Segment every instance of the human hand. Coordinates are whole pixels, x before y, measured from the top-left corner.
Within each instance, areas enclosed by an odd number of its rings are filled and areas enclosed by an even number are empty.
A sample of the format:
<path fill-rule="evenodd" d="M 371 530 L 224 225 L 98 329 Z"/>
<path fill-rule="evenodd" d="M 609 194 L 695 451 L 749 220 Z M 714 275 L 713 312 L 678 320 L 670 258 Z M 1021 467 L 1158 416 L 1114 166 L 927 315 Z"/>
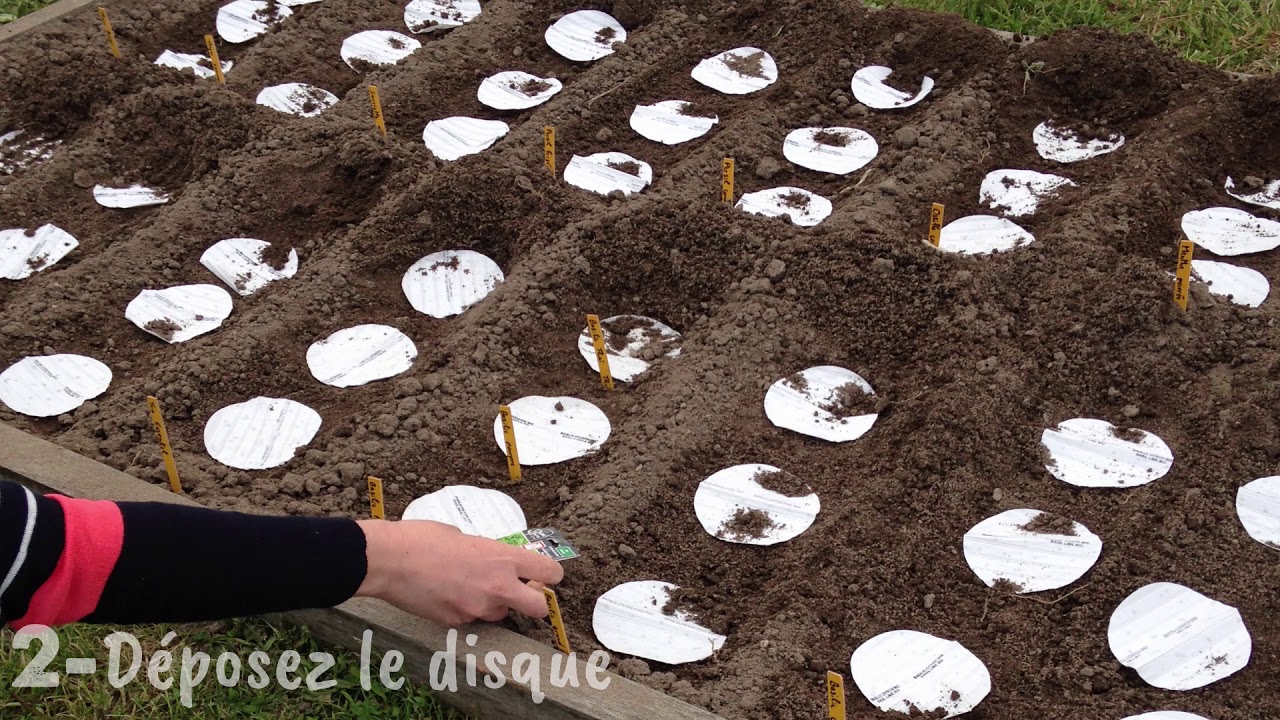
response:
<path fill-rule="evenodd" d="M 504 619 L 510 608 L 532 617 L 544 617 L 549 613 L 541 587 L 558 583 L 563 577 L 563 569 L 556 561 L 535 552 L 489 539 L 466 535 L 450 525 L 424 520 L 389 521 L 381 520 L 364 520 L 359 523 L 366 536 L 368 572 L 356 596 L 376 597 L 410 613 L 450 626 L 456 626 L 479 619 L 494 622 Z"/>

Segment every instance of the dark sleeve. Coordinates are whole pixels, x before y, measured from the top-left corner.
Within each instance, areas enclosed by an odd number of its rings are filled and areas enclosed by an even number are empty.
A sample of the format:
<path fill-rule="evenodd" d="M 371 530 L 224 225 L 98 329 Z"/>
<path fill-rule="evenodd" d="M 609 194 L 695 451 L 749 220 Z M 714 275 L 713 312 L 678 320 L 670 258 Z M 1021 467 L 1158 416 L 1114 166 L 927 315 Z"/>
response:
<path fill-rule="evenodd" d="M 52 574 L 63 550 L 64 527 L 62 510 L 58 503 L 33 493 L 18 483 L 0 480 L 0 625 L 27 614 L 29 602 L 33 594 Z"/>

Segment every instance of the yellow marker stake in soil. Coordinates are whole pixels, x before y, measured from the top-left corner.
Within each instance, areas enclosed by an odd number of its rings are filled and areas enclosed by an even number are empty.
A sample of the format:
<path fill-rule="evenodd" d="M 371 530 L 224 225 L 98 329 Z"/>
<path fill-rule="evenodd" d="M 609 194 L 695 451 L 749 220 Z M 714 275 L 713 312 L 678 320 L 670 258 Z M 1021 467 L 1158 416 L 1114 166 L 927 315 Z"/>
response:
<path fill-rule="evenodd" d="M 383 497 L 383 484 L 380 479 L 369 475 L 367 479 L 370 507 L 370 517 L 373 519 L 385 519 L 385 513 Z"/>
<path fill-rule="evenodd" d="M 146 396 L 150 416 L 157 440 L 161 447 L 163 463 L 173 492 L 181 494 L 183 491 L 177 469 L 176 464 L 158 400 L 152 396 Z"/>
<path fill-rule="evenodd" d="M 571 652 L 569 641 L 560 610 L 556 593 L 550 588 L 544 587 L 543 592 L 546 598 L 549 614 L 549 618 L 555 633 L 557 648 L 563 653 L 567 654 Z"/>
<path fill-rule="evenodd" d="M 522 480 L 522 475 L 518 457 L 512 416 L 509 407 L 502 404 L 499 408 L 507 458 L 507 464 L 511 481 L 516 484 Z"/>
<path fill-rule="evenodd" d="M 845 694 L 843 677 L 837 673 L 828 671 L 826 675 L 826 691 L 828 716 L 829 720 L 846 720 L 846 713 Z"/>
<path fill-rule="evenodd" d="M 377 87 L 373 85 L 369 85 L 368 92 L 372 109 L 374 124 L 384 138 L 387 134 L 384 116 Z"/>
<path fill-rule="evenodd" d="M 929 228 L 929 240 L 930 244 L 937 248 L 940 244 L 940 235 L 944 220 L 944 204 L 933 203 L 931 208 Z"/>
<path fill-rule="evenodd" d="M 97 11 L 104 29 L 112 55 L 117 58 L 121 57 L 115 34 L 108 17 L 106 7 L 98 6 Z"/>
<path fill-rule="evenodd" d="M 214 39 L 212 35 L 205 35 L 204 38 L 209 57 L 218 83 L 225 84 L 225 77 L 222 70 Z"/>
<path fill-rule="evenodd" d="M 734 198 L 735 162 L 733 158 L 724 158 L 722 161 L 721 184 L 721 201 L 727 203 L 732 203 Z"/>
<path fill-rule="evenodd" d="M 544 141 L 544 164 L 549 170 L 554 178 L 556 174 L 556 134 L 554 126 L 546 126 L 543 133 Z"/>
<path fill-rule="evenodd" d="M 602 387 L 608 390 L 614 390 L 614 382 L 610 372 L 604 336 L 598 315 L 587 315 L 587 322 L 589 331 L 593 344 L 598 365 Z"/>
<path fill-rule="evenodd" d="M 1188 240 L 1184 240 L 1179 245 L 1175 275 L 1174 298 L 1180 309 L 1186 312 L 1188 303 L 1190 278 L 1192 265 L 1192 258 L 1194 250 L 1194 244 Z"/>

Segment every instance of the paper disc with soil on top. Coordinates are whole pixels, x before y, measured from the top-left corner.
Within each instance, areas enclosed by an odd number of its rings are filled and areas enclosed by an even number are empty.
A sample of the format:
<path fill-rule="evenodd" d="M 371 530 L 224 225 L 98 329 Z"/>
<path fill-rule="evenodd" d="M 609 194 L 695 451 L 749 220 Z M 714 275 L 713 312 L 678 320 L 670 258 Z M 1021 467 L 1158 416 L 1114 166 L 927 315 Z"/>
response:
<path fill-rule="evenodd" d="M 455 28 L 472 21 L 481 14 L 482 10 L 479 0 L 410 0 L 404 11 L 404 21 L 407 28 L 415 34 Z"/>
<path fill-rule="evenodd" d="M 703 136 L 710 131 L 719 120 L 715 114 L 706 115 L 690 114 L 699 112 L 695 104 L 687 101 L 679 100 L 666 100 L 650 105 L 637 105 L 630 116 L 629 123 L 631 128 L 646 139 L 668 145 L 683 143 Z"/>
<path fill-rule="evenodd" d="M 283 266 L 277 267 L 263 257 L 272 243 L 250 238 L 230 238 L 218 242 L 203 253 L 200 260 L 201 264 L 241 296 L 251 295 L 272 282 L 292 277 L 297 273 L 299 262 L 296 250 L 291 249 Z"/>
<path fill-rule="evenodd" d="M 366 324 L 340 330 L 311 345 L 306 354 L 307 365 L 313 377 L 325 384 L 336 387 L 353 387 L 392 377 L 410 369 L 418 353 L 412 340 L 397 329 L 385 325 Z"/>
<path fill-rule="evenodd" d="M 1243 187 L 1237 188 L 1234 178 L 1228 177 L 1225 184 L 1226 192 L 1233 197 L 1244 202 L 1273 209 L 1280 210 L 1280 178 L 1266 182 L 1256 178 L 1247 178 Z"/>
<path fill-rule="evenodd" d="M 61 140 L 49 140 L 39 135 L 28 133 L 24 130 L 19 129 L 0 133 L 0 174 L 12 174 L 39 164 L 51 158 L 57 147 L 61 144 Z"/>
<path fill-rule="evenodd" d="M 1265 275 L 1253 269 L 1221 262 L 1202 260 L 1192 260 L 1192 279 L 1205 283 L 1212 294 L 1229 298 L 1232 303 L 1249 307 L 1258 307 L 1265 301 L 1269 293 L 1269 282 Z"/>
<path fill-rule="evenodd" d="M 597 451 L 610 436 L 611 424 L 605 413 L 592 403 L 572 397 L 527 396 L 510 403 L 518 459 L 521 465 L 540 465 L 553 464 L 587 456 Z M 505 456 L 506 449 L 500 414 L 494 419 L 494 438 Z"/>
<path fill-rule="evenodd" d="M 922 78 L 918 92 L 914 95 L 900 90 L 886 83 L 893 70 L 885 66 L 869 66 L 860 69 L 854 74 L 851 84 L 852 93 L 857 100 L 868 107 L 875 109 L 897 109 L 909 107 L 918 103 L 926 97 L 934 86 L 934 80 L 926 75 Z"/>
<path fill-rule="evenodd" d="M 265 34 L 293 13 L 284 3 L 268 2 L 264 0 L 234 0 L 219 9 L 216 18 L 216 29 L 219 36 L 228 42 L 235 44 L 243 43 Z"/>
<path fill-rule="evenodd" d="M 816 226 L 830 215 L 833 209 L 832 203 L 826 198 L 801 188 L 785 186 L 742 194 L 735 207 L 749 213 L 771 217 L 788 217 L 795 226 L 803 227 Z"/>
<path fill-rule="evenodd" d="M 215 460 L 229 467 L 244 470 L 270 469 L 287 463 L 294 457 L 297 449 L 309 443 L 321 426 L 321 416 L 310 407 L 289 399 L 257 397 L 248 401 L 223 407 L 211 416 L 204 429 L 204 440 L 207 452 Z"/>
<path fill-rule="evenodd" d="M 115 188 L 97 185 L 93 189 L 94 200 L 101 206 L 116 209 L 124 209 L 160 205 L 168 203 L 170 199 L 168 194 L 139 184 L 135 184 L 127 187 Z"/>
<path fill-rule="evenodd" d="M 1070 128 L 1056 126 L 1049 120 L 1037 126 L 1033 132 L 1033 141 L 1041 158 L 1062 163 L 1073 163 L 1113 152 L 1124 144 L 1125 138 L 1121 133 L 1109 133 L 1106 138 L 1084 138 L 1076 131 Z"/>
<path fill-rule="evenodd" d="M 595 603 L 592 621 L 594 633 L 601 644 L 612 651 L 671 665 L 694 662 L 710 657 L 723 646 L 726 638 L 694 622 L 678 609 L 669 614 L 665 611 L 672 592 L 680 588 L 670 583 L 649 580 L 623 583 L 614 587 L 599 597 Z"/>
<path fill-rule="evenodd" d="M 68 254 L 78 246 L 78 241 L 67 232 L 52 224 L 47 224 L 37 228 L 33 234 L 28 235 L 26 230 L 21 228 L 0 230 L 0 278 L 11 280 L 21 280 L 27 278 L 52 266 Z"/>
<path fill-rule="evenodd" d="M 522 71 L 504 71 L 491 76 L 482 81 L 477 91 L 477 100 L 488 107 L 500 110 L 521 110 L 531 108 L 546 102 L 563 89 L 562 83 L 554 78 L 544 78 Z"/>
<path fill-rule="evenodd" d="M 1190 713 L 1178 711 L 1158 711 L 1127 717 L 1122 720 L 1209 720 L 1202 716 Z"/>
<path fill-rule="evenodd" d="M 706 86 L 725 94 L 740 95 L 752 93 L 764 89 L 778 80 L 778 71 L 774 58 L 768 53 L 755 47 L 740 47 L 700 61 L 691 73 L 693 79 Z"/>
<path fill-rule="evenodd" d="M 1194 690 L 1229 676 L 1246 666 L 1251 656 L 1252 639 L 1238 610 L 1179 584 L 1163 582 L 1147 585 L 1129 595 L 1112 614 L 1108 628 L 1108 643 L 1113 654 L 1120 663 L 1136 670 L 1143 680 L 1156 687 L 1169 690 Z"/>
<path fill-rule="evenodd" d="M 547 44 L 558 54 L 574 62 L 588 62 L 600 59 L 614 53 L 614 43 L 626 42 L 627 32 L 618 21 L 606 13 L 595 10 L 582 10 L 565 14 L 547 29 L 544 36 Z"/>
<path fill-rule="evenodd" d="M 423 140 L 429 150 L 437 157 L 443 160 L 451 161 L 486 150 L 509 132 L 509 127 L 505 122 L 455 116 L 429 122 L 423 130 Z"/>
<path fill-rule="evenodd" d="M 846 442 L 858 439 L 871 429 L 878 416 L 875 409 L 877 402 L 871 385 L 859 375 L 847 369 L 835 366 L 816 366 L 775 382 L 767 391 L 764 401 L 765 415 L 776 426 L 832 442 Z"/>
<path fill-rule="evenodd" d="M 1053 198 L 1063 189 L 1077 186 L 1074 182 L 1061 176 L 1027 170 L 1003 169 L 993 171 L 986 176 L 981 184 L 979 202 L 986 207 L 1008 217 L 1021 217 L 1034 214 L 1043 200 Z"/>
<path fill-rule="evenodd" d="M 745 464 L 722 469 L 700 482 L 694 498 L 695 513 L 704 530 L 714 537 L 730 542 L 764 546 L 777 544 L 797 537 L 811 526 L 820 510 L 819 497 L 813 492 L 792 497 L 765 487 L 771 477 L 788 477 L 785 472 L 773 466 L 761 464 Z M 788 484 L 802 484 L 792 476 Z"/>
<path fill-rule="evenodd" d="M 321 88 L 301 83 L 285 83 L 264 88 L 256 97 L 256 103 L 285 113 L 306 117 L 315 117 L 338 103 L 339 99 L 335 94 Z"/>
<path fill-rule="evenodd" d="M 1225 207 L 1216 207 L 1208 209 L 1188 212 L 1183 216 L 1181 226 L 1186 237 L 1201 248 L 1220 256 L 1233 256 L 1268 251 L 1280 246 L 1280 222 L 1257 217 L 1243 210 Z"/>
<path fill-rule="evenodd" d="M 112 379 L 112 372 L 107 366 L 94 358 L 71 354 L 24 357 L 0 373 L 0 402 L 15 412 L 34 417 L 52 417 L 73 411 L 89 400 L 99 396 L 107 390 Z"/>
<path fill-rule="evenodd" d="M 1048 455 L 1045 466 L 1049 473 L 1059 480 L 1081 487 L 1104 487 L 1125 488 L 1139 486 L 1156 480 L 1167 474 L 1173 464 L 1173 453 L 1160 437 L 1136 428 L 1121 429 L 1103 419 L 1075 418 L 1060 423 L 1057 427 L 1042 431 L 1041 442 Z"/>
<path fill-rule="evenodd" d="M 171 344 L 183 342 L 217 329 L 231 313 L 233 305 L 231 295 L 218 286 L 207 284 L 197 284 L 172 287 L 160 290 L 144 290 L 130 302 L 125 311 L 125 317 L 146 332 Z"/>
<path fill-rule="evenodd" d="M 789 133 L 784 140 L 783 153 L 786 159 L 802 167 L 822 172 L 844 175 L 860 169 L 875 159 L 879 150 L 878 144 L 871 135 L 859 129 L 848 127 L 831 127 L 823 128 L 811 127 L 798 129 Z"/>
<path fill-rule="evenodd" d="M 1243 527 L 1251 538 L 1275 550 L 1280 550 L 1280 476 L 1269 476 L 1252 481 L 1238 490 L 1236 502 L 1236 511 Z"/>
<path fill-rule="evenodd" d="M 360 63 L 366 63 L 378 66 L 388 66 L 396 64 L 413 53 L 421 47 L 421 43 L 413 38 L 394 31 L 378 30 L 370 30 L 357 33 L 345 39 L 341 47 L 340 54 L 345 63 L 353 69 L 363 73 Z"/>
<path fill-rule="evenodd" d="M 154 64 L 180 70 L 192 70 L 197 77 L 204 79 L 210 79 L 216 77 L 210 59 L 205 55 L 181 53 L 172 51 L 166 49 L 155 59 Z M 233 61 L 222 61 L 221 64 L 224 75 L 232 69 Z"/>
<path fill-rule="evenodd" d="M 618 315 L 600 320 L 611 375 L 615 380 L 630 382 L 645 372 L 653 361 L 665 357 L 676 357 L 681 353 L 682 335 L 662 322 L 647 317 L 634 315 Z M 579 337 L 578 350 L 593 371 L 600 372 L 593 343 L 588 328 L 584 328 Z"/>
<path fill-rule="evenodd" d="M 497 264 L 486 256 L 470 250 L 446 250 L 428 255 L 410 267 L 402 279 L 402 290 L 415 310 L 435 318 L 444 318 L 460 314 L 482 300 L 504 280 L 503 272 Z"/>
<path fill-rule="evenodd" d="M 1064 517 L 1032 509 L 1013 509 L 983 520 L 968 531 L 963 538 L 963 550 L 967 563 L 989 588 L 1003 580 L 1012 585 L 1015 592 L 1021 594 L 1060 588 L 1076 581 L 1092 568 L 1102 552 L 1103 541 L 1083 525 Z"/>
<path fill-rule="evenodd" d="M 972 711 L 991 691 L 990 675 L 984 663 L 958 642 L 911 630 L 897 630 L 880 634 L 865 642 L 853 652 L 850 662 L 851 677 L 864 697 L 882 711 L 914 715 L 919 713 L 929 717 L 952 717 Z"/>
<path fill-rule="evenodd" d="M 1004 252 L 1030 244 L 1035 240 L 1033 235 L 1017 224 L 1005 218 L 987 215 L 974 215 L 957 219 L 942 228 L 938 247 L 939 251 L 968 255 L 983 255 L 999 252 Z"/>
<path fill-rule="evenodd" d="M 563 171 L 563 179 L 568 184 L 603 195 L 607 195 L 615 191 L 628 195 L 640 192 L 652 182 L 652 170 L 650 165 L 622 152 L 604 152 L 585 156 L 574 155 Z"/>
<path fill-rule="evenodd" d="M 518 503 L 508 495 L 500 491 L 470 486 L 453 485 L 415 499 L 407 506 L 402 515 L 402 520 L 428 520 L 451 525 L 467 535 L 496 539 L 527 529 L 528 525 L 524 514 Z"/>

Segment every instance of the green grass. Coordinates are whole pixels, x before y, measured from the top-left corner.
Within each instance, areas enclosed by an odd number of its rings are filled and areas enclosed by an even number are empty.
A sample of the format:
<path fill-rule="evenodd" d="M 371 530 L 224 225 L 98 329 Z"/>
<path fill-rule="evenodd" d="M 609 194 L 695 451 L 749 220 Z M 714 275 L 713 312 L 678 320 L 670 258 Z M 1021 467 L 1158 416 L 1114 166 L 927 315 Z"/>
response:
<path fill-rule="evenodd" d="M 407 684 L 395 691 L 382 687 L 377 678 L 379 658 L 372 659 L 373 682 L 369 691 L 362 690 L 359 683 L 360 662 L 357 652 L 319 648 L 304 629 L 274 627 L 259 619 L 204 625 L 113 628 L 79 625 L 60 628 L 58 655 L 46 668 L 61 674 L 58 688 L 13 688 L 13 682 L 41 648 L 37 640 L 24 650 L 14 648 L 12 631 L 0 631 L 0 718 L 195 718 L 215 720 L 270 717 L 280 720 L 311 718 L 399 720 L 464 720 L 438 703 L 427 690 Z M 315 665 L 307 656 L 318 648 L 332 653 L 338 663 L 318 679 L 339 681 L 334 688 L 310 691 L 305 683 L 295 690 L 282 689 L 274 679 L 275 663 L 283 652 L 295 649 L 303 658 L 296 675 L 302 679 Z M 136 679 L 118 689 L 109 684 L 107 672 L 108 652 L 102 640 L 117 628 L 136 635 L 143 650 L 143 663 Z M 272 660 L 263 664 L 273 676 L 269 686 L 259 690 L 247 686 L 248 668 L 242 670 L 240 684 L 229 689 L 217 683 L 214 664 L 222 652 L 236 653 L 244 662 L 254 650 L 265 651 Z M 192 709 L 181 704 L 178 671 L 184 646 L 212 657 L 206 677 L 191 691 Z M 168 692 L 155 689 L 146 679 L 148 663 L 170 629 L 178 633 L 166 649 L 176 650 L 170 676 L 176 678 Z M 93 657 L 98 661 L 98 671 L 91 675 L 66 675 L 66 658 Z M 124 650 L 121 664 L 126 670 L 132 659 L 128 650 Z"/>
<path fill-rule="evenodd" d="M 53 2 L 53 0 L 0 0 L 0 24 L 11 22 L 17 18 L 41 8 Z"/>
<path fill-rule="evenodd" d="M 1095 25 L 1123 32 L 1142 32 L 1151 35 L 1159 45 L 1173 49 L 1190 59 L 1224 69 L 1254 73 L 1273 73 L 1280 69 L 1280 0 L 867 0 L 884 8 L 891 5 L 957 13 L 981 25 L 1023 34 L 1041 36 L 1075 25 Z"/>

